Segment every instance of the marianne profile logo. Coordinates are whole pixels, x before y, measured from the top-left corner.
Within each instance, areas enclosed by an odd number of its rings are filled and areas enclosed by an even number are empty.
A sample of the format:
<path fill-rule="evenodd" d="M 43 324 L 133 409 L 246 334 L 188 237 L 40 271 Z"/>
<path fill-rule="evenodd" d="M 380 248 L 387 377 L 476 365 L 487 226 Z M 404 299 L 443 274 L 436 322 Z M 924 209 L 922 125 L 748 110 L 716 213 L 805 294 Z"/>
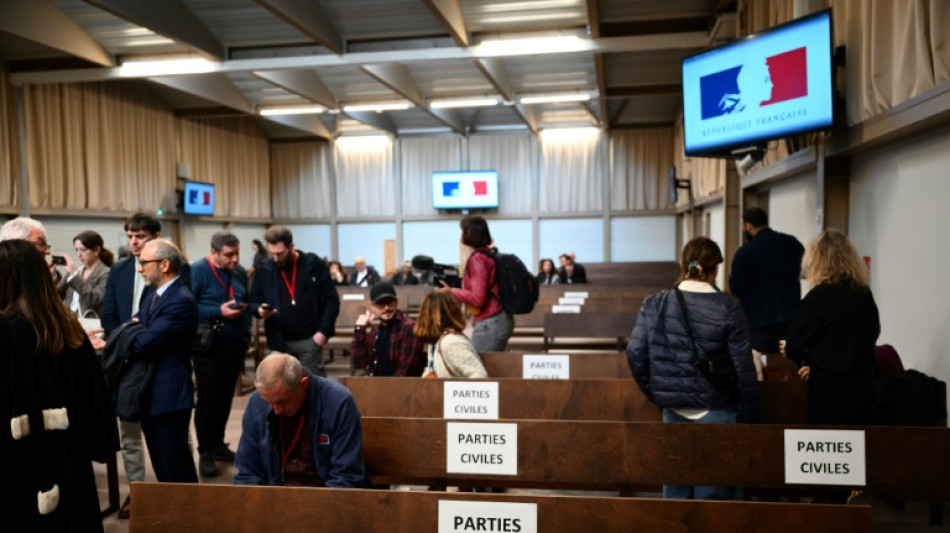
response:
<path fill-rule="evenodd" d="M 203 206 L 209 206 L 211 203 L 211 192 L 207 191 L 191 190 L 189 192 L 188 203 L 192 205 Z"/>
<path fill-rule="evenodd" d="M 442 187 L 443 196 L 447 197 L 476 196 L 488 196 L 488 181 L 480 180 L 470 181 L 466 180 L 464 181 L 451 181 L 443 182 Z"/>
<path fill-rule="evenodd" d="M 801 47 L 768 57 L 761 61 L 750 60 L 746 63 L 704 76 L 700 78 L 701 106 L 701 115 L 704 120 L 724 115 L 740 113 L 744 111 L 806 96 L 808 95 L 807 65 L 806 47 Z"/>

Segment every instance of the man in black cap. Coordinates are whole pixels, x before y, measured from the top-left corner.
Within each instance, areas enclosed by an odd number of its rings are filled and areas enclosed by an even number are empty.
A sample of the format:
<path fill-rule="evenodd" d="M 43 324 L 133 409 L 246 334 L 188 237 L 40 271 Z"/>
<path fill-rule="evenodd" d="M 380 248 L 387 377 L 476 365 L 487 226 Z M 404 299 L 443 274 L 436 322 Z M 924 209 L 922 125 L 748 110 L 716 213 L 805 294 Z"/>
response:
<path fill-rule="evenodd" d="M 412 332 L 415 321 L 398 311 L 398 301 L 394 286 L 387 281 L 374 284 L 370 291 L 371 307 L 357 318 L 354 334 L 350 350 L 355 369 L 365 368 L 368 376 L 387 376 L 416 377 L 421 376 L 427 360 L 423 342 L 415 337 Z M 378 316 L 379 322 L 373 322 Z"/>

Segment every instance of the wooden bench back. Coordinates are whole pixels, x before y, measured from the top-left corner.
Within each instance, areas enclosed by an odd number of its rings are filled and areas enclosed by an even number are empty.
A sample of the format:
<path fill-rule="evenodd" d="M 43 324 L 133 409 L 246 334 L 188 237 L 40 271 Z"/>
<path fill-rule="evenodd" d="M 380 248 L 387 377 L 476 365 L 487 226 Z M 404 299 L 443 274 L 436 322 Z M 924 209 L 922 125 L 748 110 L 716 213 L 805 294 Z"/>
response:
<path fill-rule="evenodd" d="M 572 533 L 582 531 L 628 531 L 632 528 L 641 533 L 663 533 L 701 529 L 709 533 L 808 531 L 812 533 L 869 533 L 872 529 L 872 510 L 869 506 L 820 505 L 744 502 L 729 502 L 532 495 L 487 494 L 403 491 L 157 483 L 136 483 L 132 485 L 133 505 L 129 531 L 139 533 L 175 531 L 204 533 L 245 531 L 292 532 L 315 529 L 320 531 L 410 533 L 438 531 L 440 502 L 453 501 L 526 503 L 537 505 L 538 531 L 548 533 Z"/>

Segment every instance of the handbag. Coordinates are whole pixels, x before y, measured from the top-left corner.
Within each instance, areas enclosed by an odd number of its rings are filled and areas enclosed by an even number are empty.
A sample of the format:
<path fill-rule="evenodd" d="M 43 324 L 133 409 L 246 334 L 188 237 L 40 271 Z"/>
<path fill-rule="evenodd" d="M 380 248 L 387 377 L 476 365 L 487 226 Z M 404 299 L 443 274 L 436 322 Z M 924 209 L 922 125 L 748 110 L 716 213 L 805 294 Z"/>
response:
<path fill-rule="evenodd" d="M 726 389 L 735 387 L 736 373 L 731 354 L 725 349 L 699 355 L 697 347 L 688 323 L 686 303 L 680 288 L 673 288 L 682 311 L 682 319 L 693 356 L 693 365 L 710 383 L 715 389 Z"/>
<path fill-rule="evenodd" d="M 214 321 L 216 322 L 210 324 L 206 323 L 199 323 L 196 333 L 195 339 L 192 345 L 192 351 L 197 352 L 206 352 L 210 350 L 217 332 L 221 329 L 222 322 L 219 320 Z"/>

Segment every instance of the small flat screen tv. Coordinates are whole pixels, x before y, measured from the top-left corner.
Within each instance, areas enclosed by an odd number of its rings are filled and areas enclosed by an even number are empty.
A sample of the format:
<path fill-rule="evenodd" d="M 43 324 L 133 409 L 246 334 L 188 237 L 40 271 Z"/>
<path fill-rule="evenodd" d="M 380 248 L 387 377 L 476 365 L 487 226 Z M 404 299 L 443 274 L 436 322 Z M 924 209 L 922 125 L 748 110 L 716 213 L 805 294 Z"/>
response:
<path fill-rule="evenodd" d="M 443 171 L 433 172 L 432 177 L 433 205 L 434 209 L 464 209 L 497 208 L 499 203 L 498 186 L 498 171 L 482 170 L 480 171 Z"/>
<path fill-rule="evenodd" d="M 212 216 L 214 212 L 215 196 L 215 186 L 212 184 L 189 181 L 184 182 L 183 199 L 183 213 L 187 215 L 195 215 Z"/>
<path fill-rule="evenodd" d="M 685 152 L 689 156 L 729 157 L 734 149 L 763 143 L 772 140 L 829 128 L 833 122 L 833 58 L 831 10 L 825 10 L 709 50 L 684 58 L 682 64 Z"/>

